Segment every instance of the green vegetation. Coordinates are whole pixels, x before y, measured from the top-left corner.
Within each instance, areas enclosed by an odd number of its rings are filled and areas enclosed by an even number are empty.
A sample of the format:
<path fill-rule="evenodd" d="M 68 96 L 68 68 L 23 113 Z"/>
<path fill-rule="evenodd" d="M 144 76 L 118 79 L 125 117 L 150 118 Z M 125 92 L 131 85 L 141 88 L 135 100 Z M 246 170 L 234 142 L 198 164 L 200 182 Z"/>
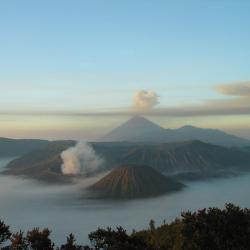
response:
<path fill-rule="evenodd" d="M 152 219 L 149 224 L 149 229 L 128 234 L 122 227 L 118 227 L 114 230 L 110 228 L 104 229 L 100 228 L 89 234 L 90 245 L 83 246 L 77 245 L 74 235 L 70 234 L 67 238 L 65 243 L 58 247 L 55 246 L 50 237 L 51 232 L 47 229 L 40 230 L 39 228 L 34 228 L 25 235 L 24 232 L 11 233 L 9 227 L 0 221 L 0 245 L 2 250 L 248 250 L 250 245 L 250 209 L 243 209 L 232 204 L 226 204 L 224 209 L 215 208 L 203 209 L 196 212 L 185 212 L 181 214 L 181 217 L 169 224 L 163 223 L 161 226 L 157 227 Z"/>
<path fill-rule="evenodd" d="M 166 250 L 209 250 L 238 250 L 249 249 L 250 241 L 250 209 L 242 209 L 232 204 L 226 204 L 224 209 L 213 208 L 203 209 L 193 213 L 189 212 L 182 213 L 181 218 L 177 219 L 173 222 L 169 224 L 164 224 L 157 228 L 134 233 L 138 236 L 142 237 L 146 241 L 148 245 L 153 246 L 153 249 Z"/>

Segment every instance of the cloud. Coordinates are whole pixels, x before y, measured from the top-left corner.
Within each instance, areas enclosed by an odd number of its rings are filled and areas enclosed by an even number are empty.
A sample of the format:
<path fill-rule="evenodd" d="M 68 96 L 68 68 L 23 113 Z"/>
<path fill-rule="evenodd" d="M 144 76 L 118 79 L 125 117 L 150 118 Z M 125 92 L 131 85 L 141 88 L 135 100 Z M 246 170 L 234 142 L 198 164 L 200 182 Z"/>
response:
<path fill-rule="evenodd" d="M 156 92 L 153 91 L 141 90 L 135 93 L 133 97 L 133 110 L 136 111 L 149 111 L 160 102 L 158 100 L 159 97 Z"/>
<path fill-rule="evenodd" d="M 246 81 L 242 82 L 236 82 L 229 84 L 222 84 L 217 86 L 216 89 L 219 93 L 221 93 L 225 95 L 242 96 L 250 96 L 250 81 Z"/>
<path fill-rule="evenodd" d="M 38 115 L 78 117 L 101 117 L 124 116 L 131 116 L 138 112 L 142 115 L 164 117 L 183 117 L 202 116 L 245 115 L 250 115 L 250 81 L 246 81 L 244 82 L 238 82 L 226 84 L 223 84 L 216 86 L 216 90 L 224 96 L 220 99 L 204 100 L 204 101 L 195 105 L 185 105 L 173 107 L 155 107 L 159 102 L 159 97 L 156 92 L 152 91 L 142 90 L 136 92 L 133 97 L 133 103 L 132 108 L 115 109 L 102 111 L 98 110 L 89 112 L 76 112 L 72 111 L 66 112 L 62 111 L 34 112 L 15 112 L 1 111 L 0 114 L 11 115 Z"/>

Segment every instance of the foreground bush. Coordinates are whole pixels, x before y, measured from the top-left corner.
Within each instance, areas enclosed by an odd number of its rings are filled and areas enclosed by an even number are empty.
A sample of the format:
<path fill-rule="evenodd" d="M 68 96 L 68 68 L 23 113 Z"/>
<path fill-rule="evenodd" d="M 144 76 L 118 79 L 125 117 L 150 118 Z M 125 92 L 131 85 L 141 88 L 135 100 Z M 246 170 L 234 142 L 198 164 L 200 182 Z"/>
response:
<path fill-rule="evenodd" d="M 226 204 L 225 209 L 212 208 L 200 210 L 194 213 L 190 212 L 182 213 L 181 218 L 169 224 L 162 225 L 155 229 L 147 230 L 135 233 L 137 236 L 141 236 L 145 241 L 155 249 L 174 250 L 245 250 L 250 249 L 250 209 L 242 209 L 232 204 Z"/>
<path fill-rule="evenodd" d="M 200 210 L 196 212 L 188 212 L 182 213 L 180 218 L 169 224 L 163 223 L 160 227 L 155 227 L 154 221 L 150 221 L 149 229 L 136 232 L 129 234 L 120 226 L 114 230 L 110 228 L 104 229 L 99 229 L 89 234 L 90 246 L 84 246 L 77 245 L 75 237 L 71 234 L 66 238 L 66 243 L 56 248 L 50 237 L 50 231 L 46 229 L 41 230 L 38 228 L 28 231 L 26 235 L 23 232 L 11 233 L 8 226 L 4 222 L 0 221 L 0 243 L 1 249 L 10 250 L 191 250 L 246 250 L 250 249 L 250 209 L 243 209 L 232 204 L 226 204 L 225 209 L 212 208 Z"/>

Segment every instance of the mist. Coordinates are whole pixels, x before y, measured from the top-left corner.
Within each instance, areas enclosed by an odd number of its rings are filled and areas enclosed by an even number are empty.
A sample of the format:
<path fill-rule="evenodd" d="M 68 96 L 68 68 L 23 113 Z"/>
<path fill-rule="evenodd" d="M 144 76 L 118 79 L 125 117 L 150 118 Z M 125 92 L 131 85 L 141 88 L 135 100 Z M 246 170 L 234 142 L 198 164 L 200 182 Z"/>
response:
<path fill-rule="evenodd" d="M 95 230 L 99 227 L 116 226 L 122 226 L 130 232 L 134 229 L 138 230 L 148 227 L 149 220 L 153 218 L 158 226 L 164 219 L 168 222 L 172 221 L 175 217 L 180 216 L 181 211 L 191 210 L 191 211 L 211 206 L 223 207 L 225 203 L 232 202 L 243 207 L 250 207 L 250 195 L 249 190 L 250 174 L 222 179 L 216 179 L 207 181 L 186 183 L 187 187 L 179 192 L 154 198 L 142 199 L 127 201 L 108 201 L 88 199 L 84 196 L 85 188 L 90 184 L 96 181 L 99 177 L 88 178 L 81 183 L 74 185 L 58 185 L 60 186 L 43 185 L 35 181 L 19 178 L 4 176 L 0 176 L 0 190 L 1 210 L 0 217 L 10 226 L 12 231 L 22 230 L 26 231 L 34 227 L 38 227 L 42 228 L 47 227 L 52 231 L 52 239 L 58 244 L 66 241 L 66 236 L 71 232 L 75 234 L 79 244 L 83 244 L 88 243 L 88 233 Z M 7 163 L 7 159 L 3 159 L 0 163 L 3 162 L 2 167 Z"/>

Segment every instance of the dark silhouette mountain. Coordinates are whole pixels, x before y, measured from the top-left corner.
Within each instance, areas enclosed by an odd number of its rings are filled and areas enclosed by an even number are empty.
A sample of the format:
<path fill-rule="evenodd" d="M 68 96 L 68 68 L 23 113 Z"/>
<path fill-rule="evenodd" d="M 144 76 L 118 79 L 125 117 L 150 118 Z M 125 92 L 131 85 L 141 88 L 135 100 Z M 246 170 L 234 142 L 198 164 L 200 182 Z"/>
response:
<path fill-rule="evenodd" d="M 223 131 L 216 129 L 207 129 L 199 128 L 192 126 L 184 126 L 175 130 L 180 134 L 184 141 L 185 140 L 200 140 L 206 142 L 224 146 L 229 146 L 231 147 L 249 145 L 250 141 L 230 134 L 226 133 Z"/>
<path fill-rule="evenodd" d="M 199 128 L 191 126 L 184 126 L 180 128 L 176 129 L 165 129 L 150 121 L 142 117 L 134 117 L 129 120 L 103 137 L 100 141 L 117 141 L 140 142 L 163 143 L 172 142 L 176 142 L 192 140 L 201 140 L 201 141 L 213 144 L 230 147 L 235 147 L 250 146 L 250 140 L 244 139 L 224 132 L 216 129 L 207 129 Z"/>
<path fill-rule="evenodd" d="M 97 192 L 97 196 L 103 198 L 114 198 L 127 199 L 154 196 L 174 191 L 181 189 L 184 185 L 178 182 L 171 178 L 165 176 L 150 167 L 141 165 L 124 165 L 115 169 L 92 186 L 91 185 L 90 189 Z"/>
<path fill-rule="evenodd" d="M 228 171 L 234 168 L 238 170 L 243 168 L 250 169 L 250 152 L 248 152 L 234 148 L 228 148 L 205 143 L 200 141 L 189 141 L 183 142 L 157 144 L 145 144 L 122 142 L 96 142 L 91 144 L 97 154 L 105 160 L 100 171 L 113 169 L 120 165 L 129 165 L 133 164 L 142 165 L 148 165 L 160 172 L 172 174 L 191 172 L 207 173 L 209 171 L 213 173 L 222 170 Z M 61 171 L 62 160 L 60 156 L 61 152 L 75 144 L 75 141 L 58 141 L 56 142 L 51 142 L 47 145 L 10 162 L 7 167 L 5 173 L 8 174 L 25 176 L 47 181 L 60 180 L 66 180 Z"/>
<path fill-rule="evenodd" d="M 16 139 L 4 138 L 0 138 L 0 157 L 4 157 L 17 156 L 22 155 L 26 153 L 44 146 L 50 142 L 46 140 L 30 139 Z"/>
<path fill-rule="evenodd" d="M 140 116 L 135 116 L 120 126 L 116 128 L 109 133 L 100 140 L 105 141 L 137 141 L 133 139 L 141 136 L 145 136 L 145 134 L 156 133 L 164 132 L 164 129 L 162 128 L 158 125 Z"/>

